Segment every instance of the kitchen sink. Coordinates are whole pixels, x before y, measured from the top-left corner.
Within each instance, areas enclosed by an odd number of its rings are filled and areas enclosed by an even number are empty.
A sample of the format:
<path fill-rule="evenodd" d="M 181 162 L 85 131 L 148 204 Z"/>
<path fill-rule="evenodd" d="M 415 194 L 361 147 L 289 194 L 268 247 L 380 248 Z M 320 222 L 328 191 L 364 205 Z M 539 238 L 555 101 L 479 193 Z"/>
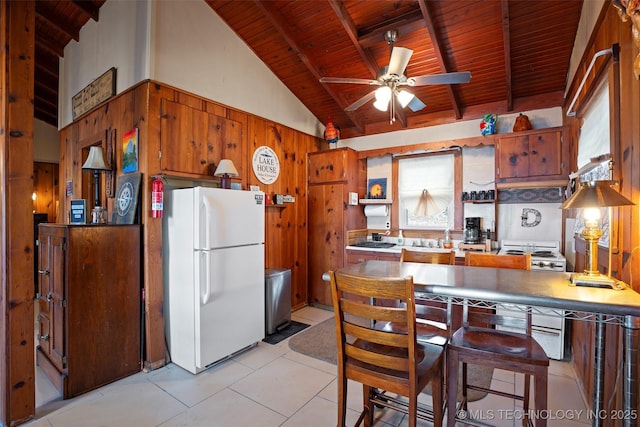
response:
<path fill-rule="evenodd" d="M 395 246 L 397 246 L 393 243 L 386 242 L 372 241 L 365 241 L 367 242 L 362 242 L 353 244 L 352 246 L 358 247 L 373 248 L 389 248 Z"/>

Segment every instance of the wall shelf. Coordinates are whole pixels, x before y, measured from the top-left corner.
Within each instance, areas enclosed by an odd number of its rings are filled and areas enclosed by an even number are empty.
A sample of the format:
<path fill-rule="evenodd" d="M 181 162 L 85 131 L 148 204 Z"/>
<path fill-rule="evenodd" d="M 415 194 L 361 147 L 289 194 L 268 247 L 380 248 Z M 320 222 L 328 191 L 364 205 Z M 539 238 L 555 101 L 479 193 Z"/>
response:
<path fill-rule="evenodd" d="M 359 199 L 359 203 L 362 204 L 391 204 L 394 202 L 390 199 Z"/>

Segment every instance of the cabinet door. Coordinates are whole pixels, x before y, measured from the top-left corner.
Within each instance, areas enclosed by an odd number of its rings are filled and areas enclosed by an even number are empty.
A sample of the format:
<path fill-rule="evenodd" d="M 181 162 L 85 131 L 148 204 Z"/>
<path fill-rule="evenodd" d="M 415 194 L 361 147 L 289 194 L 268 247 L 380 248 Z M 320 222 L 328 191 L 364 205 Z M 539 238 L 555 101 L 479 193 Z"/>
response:
<path fill-rule="evenodd" d="M 340 182 L 346 179 L 346 162 L 347 151 L 344 149 L 336 149 L 329 151 L 310 153 L 308 157 L 309 161 L 309 184 L 319 183 Z"/>
<path fill-rule="evenodd" d="M 66 242 L 66 238 L 57 236 L 49 236 L 49 270 L 51 300 L 50 307 L 51 307 L 49 320 L 50 324 L 50 359 L 61 372 L 66 368 L 66 300 L 65 256 Z"/>
<path fill-rule="evenodd" d="M 39 310 L 38 319 L 39 328 L 38 343 L 43 352 L 50 357 L 51 349 L 50 341 L 51 335 L 51 326 L 50 317 L 52 310 L 52 302 L 53 293 L 51 285 L 50 264 L 50 254 L 51 250 L 50 241 L 50 236 L 39 236 L 38 253 L 38 284 L 37 301 Z"/>
<path fill-rule="evenodd" d="M 561 147 L 561 132 L 545 132 L 537 134 L 533 134 L 529 135 L 529 176 L 545 176 L 561 174 L 561 160 L 562 156 Z"/>
<path fill-rule="evenodd" d="M 525 177 L 529 176 L 529 147 L 528 136 L 516 136 L 500 138 L 498 142 L 497 153 L 498 178 L 508 178 Z"/>
<path fill-rule="evenodd" d="M 343 266 L 344 238 L 343 185 L 339 184 L 317 185 L 309 186 L 308 208 L 309 226 L 309 278 L 310 302 L 326 305 L 332 305 L 329 284 L 322 279 L 322 275 L 330 270 L 334 270 Z"/>

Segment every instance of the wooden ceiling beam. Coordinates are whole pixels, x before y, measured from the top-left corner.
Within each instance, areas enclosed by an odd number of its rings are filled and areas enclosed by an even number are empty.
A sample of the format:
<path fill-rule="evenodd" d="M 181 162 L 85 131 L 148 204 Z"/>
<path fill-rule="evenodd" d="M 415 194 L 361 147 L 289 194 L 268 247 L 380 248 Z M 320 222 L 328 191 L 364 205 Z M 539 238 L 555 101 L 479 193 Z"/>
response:
<path fill-rule="evenodd" d="M 329 0 L 329 3 L 352 43 L 358 52 L 361 58 L 371 73 L 374 79 L 377 77 L 377 73 L 380 68 L 376 61 L 371 54 L 369 50 L 364 48 L 360 43 L 358 37 L 358 32 L 356 27 L 345 8 L 343 2 L 340 0 Z"/>
<path fill-rule="evenodd" d="M 36 12 L 37 16 L 64 33 L 75 41 L 79 41 L 79 28 L 74 27 L 67 21 L 48 6 L 46 2 L 40 2 L 36 2 Z"/>
<path fill-rule="evenodd" d="M 443 52 L 442 43 L 437 33 L 432 15 L 429 10 L 426 0 L 418 0 L 423 19 L 425 23 L 431 39 L 435 57 L 443 74 L 448 72 L 447 65 L 444 58 Z M 445 85 L 456 119 L 462 119 L 462 114 L 458 99 L 452 85 Z"/>
<path fill-rule="evenodd" d="M 387 20 L 380 24 L 373 27 L 362 29 L 358 40 L 359 44 L 366 48 L 367 48 L 385 41 L 384 36 L 385 32 L 389 30 L 396 30 L 399 38 L 403 35 L 412 33 L 425 28 L 425 23 L 419 10 L 396 18 Z"/>
<path fill-rule="evenodd" d="M 48 110 L 42 109 L 35 105 L 34 106 L 34 117 L 52 126 L 57 127 L 58 125 L 57 114 Z"/>
<path fill-rule="evenodd" d="M 53 105 L 57 105 L 58 91 L 53 89 L 47 85 L 43 82 L 34 80 L 34 90 L 38 93 L 39 97 L 47 97 Z"/>
<path fill-rule="evenodd" d="M 59 57 L 64 57 L 64 46 L 59 45 L 54 42 L 56 41 L 49 38 L 44 37 L 37 33 L 36 36 L 36 45 L 41 48 L 48 51 L 53 54 Z"/>
<path fill-rule="evenodd" d="M 504 47 L 505 78 L 506 88 L 506 93 L 507 111 L 513 111 L 513 94 L 512 92 L 513 88 L 511 66 L 510 31 L 510 18 L 508 0 L 502 0 L 501 4 L 502 20 L 503 41 Z"/>
<path fill-rule="evenodd" d="M 284 38 L 287 43 L 318 82 L 322 76 L 318 73 L 319 66 L 313 62 L 301 47 L 297 43 L 294 35 L 290 33 L 289 25 L 278 11 L 277 6 L 270 2 L 265 2 L 254 0 L 254 4 L 258 7 L 271 23 L 279 34 Z M 343 110 L 348 106 L 343 101 L 334 90 L 333 90 L 326 84 L 320 83 L 326 91 Z M 356 128 L 364 133 L 364 125 L 361 118 L 352 111 L 347 111 L 346 113 Z"/>
<path fill-rule="evenodd" d="M 92 2 L 88 1 L 72 0 L 71 4 L 72 4 L 76 7 L 81 10 L 97 23 L 99 20 L 99 8 L 94 6 Z"/>

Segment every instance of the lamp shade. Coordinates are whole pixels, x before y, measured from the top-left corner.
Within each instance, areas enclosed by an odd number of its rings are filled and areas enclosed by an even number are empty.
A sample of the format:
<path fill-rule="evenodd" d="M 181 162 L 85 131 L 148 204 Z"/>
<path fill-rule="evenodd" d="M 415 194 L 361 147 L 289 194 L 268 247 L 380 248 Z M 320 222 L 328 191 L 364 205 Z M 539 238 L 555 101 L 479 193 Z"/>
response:
<path fill-rule="evenodd" d="M 90 151 L 86 161 L 85 162 L 82 167 L 82 169 L 97 170 L 109 170 L 105 163 L 102 152 L 102 148 L 97 146 L 90 147 Z"/>
<path fill-rule="evenodd" d="M 562 204 L 561 209 L 587 208 L 610 207 L 619 206 L 632 205 L 635 204 L 611 187 L 617 182 L 609 180 L 600 180 L 598 181 L 589 181 L 581 183 L 579 189 L 568 199 Z"/>
<path fill-rule="evenodd" d="M 226 175 L 235 177 L 238 176 L 238 172 L 234 165 L 232 161 L 228 159 L 222 159 L 219 164 L 214 173 L 214 176 L 221 176 Z"/>

